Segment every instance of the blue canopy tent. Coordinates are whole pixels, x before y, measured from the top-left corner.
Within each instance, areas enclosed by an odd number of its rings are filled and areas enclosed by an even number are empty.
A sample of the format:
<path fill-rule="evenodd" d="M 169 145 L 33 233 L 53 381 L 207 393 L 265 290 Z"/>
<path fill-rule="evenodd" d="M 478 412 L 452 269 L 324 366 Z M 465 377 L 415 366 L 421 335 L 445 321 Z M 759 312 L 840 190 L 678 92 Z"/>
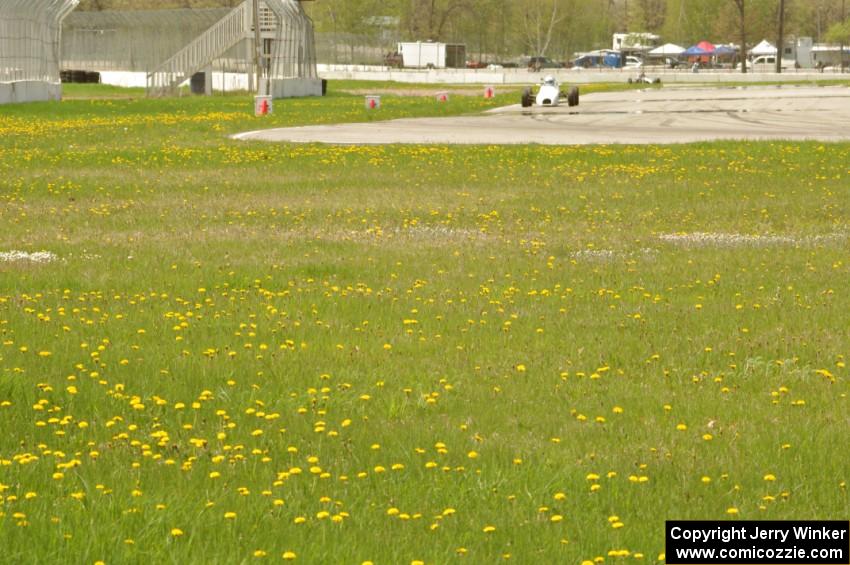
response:
<path fill-rule="evenodd" d="M 704 56 L 710 54 L 710 53 L 695 45 L 690 47 L 684 51 L 683 55 L 690 57 L 700 56 Z"/>
<path fill-rule="evenodd" d="M 688 48 L 683 54 L 687 59 L 689 63 L 693 63 L 697 62 L 701 64 L 705 64 L 709 63 L 711 56 L 715 52 L 712 50 L 710 51 L 703 48 L 698 45 L 695 45 Z"/>
<path fill-rule="evenodd" d="M 714 54 L 714 63 L 722 67 L 734 67 L 733 63 L 737 62 L 738 55 L 738 51 L 736 48 L 726 45 L 721 45 L 716 47 Z"/>

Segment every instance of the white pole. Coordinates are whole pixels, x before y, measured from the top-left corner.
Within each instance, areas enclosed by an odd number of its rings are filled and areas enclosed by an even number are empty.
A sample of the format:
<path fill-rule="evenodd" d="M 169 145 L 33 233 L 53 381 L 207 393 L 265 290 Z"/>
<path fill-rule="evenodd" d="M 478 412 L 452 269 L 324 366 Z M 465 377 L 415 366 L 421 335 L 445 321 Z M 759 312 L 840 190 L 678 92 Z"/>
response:
<path fill-rule="evenodd" d="M 256 86 L 257 94 L 264 94 L 261 90 L 261 42 L 260 29 L 259 6 L 259 0 L 253 0 L 254 39 L 254 50 Z"/>

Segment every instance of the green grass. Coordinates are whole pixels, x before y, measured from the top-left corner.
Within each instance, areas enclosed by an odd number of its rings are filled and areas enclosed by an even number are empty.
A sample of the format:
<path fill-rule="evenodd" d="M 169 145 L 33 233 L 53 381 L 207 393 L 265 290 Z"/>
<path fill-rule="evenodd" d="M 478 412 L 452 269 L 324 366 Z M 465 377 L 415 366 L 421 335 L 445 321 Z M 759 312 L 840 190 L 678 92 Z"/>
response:
<path fill-rule="evenodd" d="M 849 433 L 846 358 L 850 352 L 847 240 L 850 209 L 850 144 L 722 143 L 646 147 L 430 146 L 343 147 L 235 142 L 226 135 L 260 127 L 468 113 L 515 101 L 509 92 L 494 101 L 454 95 L 447 106 L 426 98 L 385 96 L 381 112 L 367 113 L 362 98 L 333 92 L 330 97 L 276 102 L 273 117 L 253 118 L 251 97 L 87 100 L 0 107 L 0 250 L 51 251 L 60 259 L 50 264 L 0 261 L 0 541 L 8 562 L 231 563 L 255 561 L 255 550 L 278 562 L 288 550 L 302 563 L 493 563 L 507 558 L 516 563 L 655 562 L 664 550 L 664 519 L 847 519 L 850 466 L 843 448 Z M 89 86 L 68 88 L 70 96 L 99 94 Z"/>
<path fill-rule="evenodd" d="M 137 87 L 128 88 L 101 84 L 89 84 L 67 83 L 63 85 L 63 100 L 74 100 L 121 99 L 131 99 L 145 97 L 145 88 Z"/>

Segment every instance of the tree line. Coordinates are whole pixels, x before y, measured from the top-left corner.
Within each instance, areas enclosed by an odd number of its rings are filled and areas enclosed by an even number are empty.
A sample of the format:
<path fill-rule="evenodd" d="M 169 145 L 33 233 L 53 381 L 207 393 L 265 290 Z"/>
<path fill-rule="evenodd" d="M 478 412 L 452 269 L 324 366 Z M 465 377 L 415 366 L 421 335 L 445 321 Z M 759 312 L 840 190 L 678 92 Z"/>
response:
<path fill-rule="evenodd" d="M 344 36 L 377 45 L 397 39 L 407 41 L 429 40 L 466 43 L 470 58 L 505 60 L 520 55 L 542 55 L 566 60 L 576 52 L 611 47 L 611 35 L 616 32 L 652 32 L 662 36 L 663 41 L 688 46 L 705 39 L 715 42 L 740 44 L 743 36 L 749 46 L 765 38 L 775 43 L 781 21 L 784 36 L 812 36 L 815 40 L 850 43 L 850 0 L 312 0 L 304 3 L 319 32 Z M 82 0 L 80 10 L 233 7 L 242 0 Z"/>

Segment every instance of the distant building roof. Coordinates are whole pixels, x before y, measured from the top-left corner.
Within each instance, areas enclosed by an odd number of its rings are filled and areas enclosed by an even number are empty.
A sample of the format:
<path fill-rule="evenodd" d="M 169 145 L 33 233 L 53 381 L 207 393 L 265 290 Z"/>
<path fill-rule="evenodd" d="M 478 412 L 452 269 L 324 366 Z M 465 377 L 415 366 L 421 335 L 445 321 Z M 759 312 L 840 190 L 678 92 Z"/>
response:
<path fill-rule="evenodd" d="M 652 48 L 658 45 L 660 39 L 659 35 L 647 32 L 631 32 L 627 33 L 613 33 L 613 49 L 618 50 L 625 48 L 628 49 L 643 49 Z"/>
<path fill-rule="evenodd" d="M 400 22 L 400 18 L 395 16 L 372 16 L 364 19 L 365 23 L 368 25 L 379 27 L 391 27 L 398 26 Z"/>
<path fill-rule="evenodd" d="M 817 52 L 838 52 L 841 50 L 841 46 L 837 45 L 827 44 L 817 44 L 812 47 L 812 51 Z M 850 52 L 850 45 L 844 45 L 844 52 Z"/>

